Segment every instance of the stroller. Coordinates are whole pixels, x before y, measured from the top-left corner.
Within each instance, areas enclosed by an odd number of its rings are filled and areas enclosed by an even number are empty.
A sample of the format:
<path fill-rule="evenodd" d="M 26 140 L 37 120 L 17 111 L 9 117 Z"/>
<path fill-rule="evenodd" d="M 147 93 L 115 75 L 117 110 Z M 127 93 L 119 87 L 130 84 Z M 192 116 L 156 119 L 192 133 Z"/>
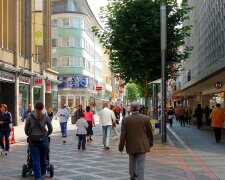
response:
<path fill-rule="evenodd" d="M 30 151 L 29 146 L 28 144 L 27 155 L 27 164 L 23 164 L 22 169 L 22 177 L 26 177 L 26 175 L 27 173 L 32 174 L 33 168 L 32 160 Z M 51 173 L 50 174 L 50 177 L 53 177 L 54 175 L 54 167 L 53 165 L 49 163 L 49 157 L 50 151 L 48 147 L 48 150 L 46 158 L 46 168 L 47 172 Z M 27 139 L 27 143 L 29 144 L 29 136 Z M 50 137 L 48 137 L 49 143 L 50 145 Z"/>

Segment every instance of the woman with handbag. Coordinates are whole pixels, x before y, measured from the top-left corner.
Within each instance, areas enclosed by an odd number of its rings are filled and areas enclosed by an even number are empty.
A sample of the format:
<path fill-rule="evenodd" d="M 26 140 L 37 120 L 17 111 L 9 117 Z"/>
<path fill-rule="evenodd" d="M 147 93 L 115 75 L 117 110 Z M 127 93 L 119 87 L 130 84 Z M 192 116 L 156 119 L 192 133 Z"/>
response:
<path fill-rule="evenodd" d="M 48 145 L 49 141 L 48 137 L 52 132 L 53 128 L 49 117 L 46 113 L 43 112 L 44 107 L 43 103 L 39 102 L 35 104 L 35 111 L 31 113 L 26 122 L 25 127 L 25 132 L 26 134 L 29 138 L 29 147 L 33 164 L 33 168 L 35 179 L 36 180 L 40 180 L 44 178 L 46 174 L 46 158 L 48 149 Z M 47 124 L 48 130 L 48 132 L 45 128 Z"/>
<path fill-rule="evenodd" d="M 10 112 L 8 112 L 7 105 L 5 104 L 1 104 L 0 107 L 0 145 L 2 149 L 1 154 L 3 154 L 7 155 L 9 151 L 9 143 L 10 129 L 10 125 L 12 122 L 12 117 Z M 5 140 L 5 146 L 2 140 L 4 136 Z"/>

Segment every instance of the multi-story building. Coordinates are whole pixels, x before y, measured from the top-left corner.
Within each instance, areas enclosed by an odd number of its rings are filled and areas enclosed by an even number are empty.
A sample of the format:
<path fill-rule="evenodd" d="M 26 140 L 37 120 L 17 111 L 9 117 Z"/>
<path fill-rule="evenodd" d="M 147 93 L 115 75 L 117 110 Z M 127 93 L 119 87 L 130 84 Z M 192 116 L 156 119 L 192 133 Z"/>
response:
<path fill-rule="evenodd" d="M 198 103 L 202 104 L 202 107 L 215 105 L 217 103 L 221 103 L 224 107 L 224 96 L 225 86 L 223 86 L 225 82 L 225 39 L 224 32 L 225 28 L 224 17 L 224 12 L 225 2 L 222 0 L 213 1 L 215 0 L 200 1 L 198 0 L 189 0 L 189 5 L 194 7 L 194 9 L 190 14 L 190 19 L 184 23 L 193 25 L 191 32 L 191 36 L 185 39 L 188 46 L 193 46 L 193 50 L 190 57 L 188 61 L 183 62 L 182 65 L 183 70 L 177 80 L 176 85 L 176 92 L 175 99 L 178 98 L 181 100 L 185 100 L 188 105 L 194 106 Z"/>
<path fill-rule="evenodd" d="M 41 101 L 45 103 L 47 107 L 54 107 L 53 102 L 57 103 L 57 71 L 51 68 L 51 54 L 50 47 L 51 49 L 50 26 L 50 1 L 34 0 L 35 1 L 26 0 L 4 0 L 0 2 L 0 95 L 0 103 L 4 103 L 8 105 L 8 109 L 12 113 L 13 119 L 13 124 L 17 125 L 20 119 L 22 109 L 26 108 L 28 104 L 33 104 L 38 101 Z"/>
<path fill-rule="evenodd" d="M 52 64 L 59 72 L 59 76 L 58 78 L 60 82 L 58 86 L 59 90 L 59 103 L 63 103 L 72 108 L 76 107 L 80 104 L 82 104 L 84 108 L 86 105 L 101 106 L 103 101 L 109 101 L 112 90 L 111 84 L 108 83 L 111 77 L 109 73 L 105 71 L 105 61 L 103 55 L 103 50 L 102 46 L 99 42 L 98 38 L 93 35 L 91 28 L 92 26 L 96 26 L 101 29 L 101 27 L 92 12 L 86 0 L 54 0 L 52 3 Z M 96 89 L 97 86 L 98 92 Z"/>

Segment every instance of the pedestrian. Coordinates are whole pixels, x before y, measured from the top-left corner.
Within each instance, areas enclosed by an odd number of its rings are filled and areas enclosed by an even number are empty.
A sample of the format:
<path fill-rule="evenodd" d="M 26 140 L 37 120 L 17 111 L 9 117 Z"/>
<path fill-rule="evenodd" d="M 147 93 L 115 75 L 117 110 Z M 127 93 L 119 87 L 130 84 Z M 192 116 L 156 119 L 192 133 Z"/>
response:
<path fill-rule="evenodd" d="M 92 140 L 91 136 L 93 135 L 93 131 L 92 129 L 93 125 L 95 128 L 95 124 L 93 112 L 89 109 L 91 109 L 89 105 L 88 107 L 87 105 L 86 110 L 84 113 L 84 118 L 87 122 L 88 123 L 87 134 L 87 141 L 90 141 L 88 140 L 92 141 Z"/>
<path fill-rule="evenodd" d="M 129 117 L 130 114 L 130 105 L 128 104 L 126 108 L 126 111 Z"/>
<path fill-rule="evenodd" d="M 176 120 L 179 121 L 178 115 L 179 107 L 177 105 L 175 108 L 175 112 Z"/>
<path fill-rule="evenodd" d="M 200 129 L 202 128 L 202 119 L 204 111 L 201 107 L 201 104 L 198 104 L 196 110 L 195 108 L 195 112 L 194 115 L 197 120 L 197 124 L 199 130 Z"/>
<path fill-rule="evenodd" d="M 10 145 L 9 144 L 10 129 L 10 125 L 12 122 L 12 117 L 10 112 L 8 112 L 7 105 L 5 104 L 1 104 L 0 107 L 0 145 L 2 149 L 1 154 L 7 155 L 9 152 Z M 3 139 L 4 137 L 5 139 L 5 144 L 4 146 Z"/>
<path fill-rule="evenodd" d="M 115 123 L 112 119 L 112 129 L 114 133 L 114 135 L 113 139 L 118 139 L 119 137 L 119 133 L 117 129 L 116 125 L 119 124 L 119 120 L 118 122 L 117 118 Z M 111 105 L 110 104 L 110 108 L 114 113 L 115 115 L 115 106 Z M 116 117 L 116 115 L 114 116 Z"/>
<path fill-rule="evenodd" d="M 188 108 L 186 110 L 187 123 L 190 125 L 192 116 L 192 110 L 190 106 L 188 106 Z"/>
<path fill-rule="evenodd" d="M 126 145 L 126 151 L 129 155 L 129 169 L 130 179 L 133 179 L 144 180 L 144 179 L 145 157 L 146 153 L 150 151 L 150 149 L 153 145 L 153 136 L 151 124 L 148 117 L 144 115 L 139 113 L 138 109 L 140 105 L 136 102 L 132 102 L 130 107 L 132 114 L 122 120 L 121 135 L 120 137 L 119 150 L 122 153 L 124 149 L 125 143 Z"/>
<path fill-rule="evenodd" d="M 216 107 L 212 112 L 210 116 L 212 121 L 211 126 L 212 127 L 214 128 L 215 137 L 216 141 L 216 143 L 221 143 L 221 129 L 225 120 L 225 117 L 224 110 L 222 109 L 220 104 L 216 104 Z"/>
<path fill-rule="evenodd" d="M 120 118 L 121 109 L 118 104 L 115 109 L 115 115 L 117 120 L 118 120 L 119 122 Z"/>
<path fill-rule="evenodd" d="M 174 112 L 172 107 L 171 106 L 167 113 L 169 122 L 170 123 L 170 127 L 172 127 L 173 123 Z"/>
<path fill-rule="evenodd" d="M 116 122 L 116 118 L 114 112 L 108 108 L 108 104 L 106 103 L 103 104 L 103 108 L 99 113 L 99 121 L 102 126 L 103 138 L 103 142 L 104 148 L 108 150 L 109 148 L 110 150 L 109 144 L 109 140 L 111 132 L 112 126 L 112 121 Z"/>
<path fill-rule="evenodd" d="M 52 121 L 53 117 L 53 112 L 51 108 L 49 108 L 47 112 L 48 115 L 51 121 Z"/>
<path fill-rule="evenodd" d="M 26 109 L 25 112 L 24 111 L 21 121 L 22 119 L 22 123 L 23 122 L 28 118 L 32 111 L 32 106 L 33 105 L 29 104 L 28 105 L 27 111 Z"/>
<path fill-rule="evenodd" d="M 74 114 L 74 118 L 75 124 L 77 120 L 81 118 L 80 117 L 79 115 L 82 113 L 84 113 L 84 110 L 82 109 L 82 105 L 79 105 L 77 110 L 76 110 Z"/>
<path fill-rule="evenodd" d="M 40 180 L 45 178 L 46 172 L 46 159 L 48 151 L 49 145 L 49 141 L 48 137 L 52 132 L 53 128 L 50 119 L 47 114 L 42 111 L 44 107 L 43 103 L 39 102 L 37 102 L 35 106 L 35 111 L 31 113 L 26 122 L 25 127 L 25 132 L 26 134 L 29 138 L 29 147 L 31 155 L 35 180 Z M 45 128 L 47 124 L 48 132 Z"/>
<path fill-rule="evenodd" d="M 184 105 L 180 105 L 179 109 L 178 110 L 178 118 L 180 122 L 181 127 L 182 125 L 185 126 L 185 108 L 182 106 Z"/>
<path fill-rule="evenodd" d="M 210 109 L 207 105 L 204 110 L 206 123 L 209 127 L 211 125 L 210 118 Z"/>
<path fill-rule="evenodd" d="M 82 111 L 79 115 L 80 119 L 78 119 L 76 123 L 77 127 L 77 136 L 79 137 L 78 144 L 78 150 L 80 150 L 82 146 L 82 150 L 86 150 L 85 143 L 86 145 L 86 138 L 87 130 L 86 130 L 88 127 L 89 126 L 87 121 L 84 119 L 85 115 Z"/>
<path fill-rule="evenodd" d="M 67 108 L 66 109 L 66 104 L 61 103 L 61 107 L 58 109 L 57 114 L 57 115 L 60 119 L 60 123 L 61 133 L 63 138 L 66 137 L 67 137 L 67 124 L 69 117 L 69 112 Z"/>

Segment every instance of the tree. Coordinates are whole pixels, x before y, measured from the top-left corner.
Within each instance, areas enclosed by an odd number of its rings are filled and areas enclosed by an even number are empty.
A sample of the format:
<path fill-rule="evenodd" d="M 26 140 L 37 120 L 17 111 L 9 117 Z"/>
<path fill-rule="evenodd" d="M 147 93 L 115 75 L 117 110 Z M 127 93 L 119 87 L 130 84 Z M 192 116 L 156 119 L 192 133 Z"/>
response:
<path fill-rule="evenodd" d="M 135 101 L 139 99 L 140 97 L 140 90 L 138 86 L 139 85 L 137 85 L 133 83 L 128 83 L 126 86 L 126 99 L 131 102 L 131 101 Z"/>
<path fill-rule="evenodd" d="M 101 30 L 94 26 L 92 29 L 95 35 L 99 37 L 101 43 L 109 50 L 110 62 L 110 70 L 115 74 L 119 74 L 125 82 L 135 82 L 144 87 L 144 96 L 147 103 L 148 94 L 147 90 L 148 83 L 161 77 L 161 71 L 160 28 L 160 4 L 163 0 L 111 0 L 106 9 L 102 8 L 101 11 L 101 18 L 103 23 L 105 23 L 105 29 Z M 169 75 L 177 71 L 178 66 L 174 67 L 173 64 L 179 64 L 182 60 L 186 60 L 189 56 L 191 48 L 185 46 L 184 38 L 190 35 L 188 32 L 192 26 L 181 26 L 183 21 L 189 18 L 187 15 L 192 8 L 188 7 L 187 0 L 183 0 L 182 8 L 179 7 L 176 0 L 166 0 L 167 10 L 167 20 L 168 24 L 167 29 L 168 36 L 167 43 L 167 74 Z M 183 46 L 183 51 L 178 50 L 179 46 Z"/>

